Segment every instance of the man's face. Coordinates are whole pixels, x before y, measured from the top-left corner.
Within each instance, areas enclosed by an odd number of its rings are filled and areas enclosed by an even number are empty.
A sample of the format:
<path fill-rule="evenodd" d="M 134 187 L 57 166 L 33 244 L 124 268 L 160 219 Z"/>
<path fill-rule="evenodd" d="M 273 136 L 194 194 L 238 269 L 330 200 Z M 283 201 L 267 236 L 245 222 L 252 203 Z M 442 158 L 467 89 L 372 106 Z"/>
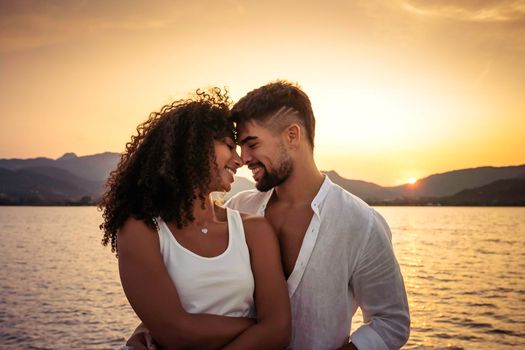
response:
<path fill-rule="evenodd" d="M 282 136 L 273 134 L 271 130 L 253 120 L 252 120 L 239 125 L 239 144 L 241 147 L 241 158 L 251 171 L 256 184 L 256 188 L 260 191 L 266 192 L 272 188 L 281 184 L 288 178 L 293 169 L 293 162 L 284 143 Z"/>

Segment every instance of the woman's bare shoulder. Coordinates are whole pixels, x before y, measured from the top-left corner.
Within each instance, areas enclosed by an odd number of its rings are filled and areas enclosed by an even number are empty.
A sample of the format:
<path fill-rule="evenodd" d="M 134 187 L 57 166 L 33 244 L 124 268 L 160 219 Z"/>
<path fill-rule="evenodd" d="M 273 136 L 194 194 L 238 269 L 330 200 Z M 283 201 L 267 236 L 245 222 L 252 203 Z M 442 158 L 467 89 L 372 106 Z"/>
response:
<path fill-rule="evenodd" d="M 241 217 L 243 222 L 244 230 L 247 243 L 250 249 L 255 249 L 262 244 L 268 244 L 269 241 L 271 245 L 274 244 L 276 236 L 273 228 L 267 219 L 261 216 L 251 214 L 247 213 L 241 213 Z"/>
<path fill-rule="evenodd" d="M 139 220 L 131 217 L 126 220 L 121 228 L 118 232 L 118 244 L 120 245 L 124 243 L 131 244 L 134 246 L 143 244 L 147 244 L 149 242 L 158 244 L 158 235 L 156 234 L 156 230 L 147 225 L 143 220 Z"/>
<path fill-rule="evenodd" d="M 268 220 L 265 217 L 248 213 L 242 212 L 240 212 L 241 217 L 244 225 L 245 227 L 248 226 L 253 229 L 260 229 L 264 230 L 270 228 L 273 232 L 273 229 L 270 224 Z"/>

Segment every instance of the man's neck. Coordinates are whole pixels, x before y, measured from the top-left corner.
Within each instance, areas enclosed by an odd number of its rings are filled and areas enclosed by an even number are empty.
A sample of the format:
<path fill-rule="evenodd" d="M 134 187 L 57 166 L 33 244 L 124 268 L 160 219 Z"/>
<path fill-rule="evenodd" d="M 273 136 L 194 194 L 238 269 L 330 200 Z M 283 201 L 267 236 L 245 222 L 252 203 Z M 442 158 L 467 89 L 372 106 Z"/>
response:
<path fill-rule="evenodd" d="M 285 202 L 291 204 L 311 203 L 314 198 L 317 194 L 324 180 L 324 176 L 318 169 L 313 159 L 309 158 L 296 162 L 294 165 L 293 171 L 284 183 L 274 188 L 274 198 L 280 202 Z"/>

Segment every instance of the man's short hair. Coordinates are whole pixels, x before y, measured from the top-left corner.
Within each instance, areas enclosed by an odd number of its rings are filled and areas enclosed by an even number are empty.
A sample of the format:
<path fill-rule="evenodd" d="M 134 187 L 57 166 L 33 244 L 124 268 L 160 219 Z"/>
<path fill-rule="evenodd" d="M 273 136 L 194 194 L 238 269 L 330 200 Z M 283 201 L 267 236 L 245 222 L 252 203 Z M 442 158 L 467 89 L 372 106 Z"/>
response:
<path fill-rule="evenodd" d="M 284 80 L 278 80 L 251 91 L 237 102 L 232 109 L 232 117 L 238 126 L 251 120 L 254 120 L 264 125 L 275 132 L 280 132 L 289 125 L 294 122 L 299 122 L 305 131 L 307 139 L 312 149 L 314 148 L 315 126 L 315 119 L 309 98 L 301 89 L 298 85 Z"/>

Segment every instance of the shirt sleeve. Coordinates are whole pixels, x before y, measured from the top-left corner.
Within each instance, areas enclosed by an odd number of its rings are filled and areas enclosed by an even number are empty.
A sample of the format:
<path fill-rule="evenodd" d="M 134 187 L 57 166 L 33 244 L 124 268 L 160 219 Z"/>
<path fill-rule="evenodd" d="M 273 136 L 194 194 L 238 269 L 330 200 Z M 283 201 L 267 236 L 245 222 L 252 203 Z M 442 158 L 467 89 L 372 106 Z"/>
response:
<path fill-rule="evenodd" d="M 360 350 L 386 350 L 399 349 L 407 342 L 410 331 L 410 320 L 408 303 L 404 284 L 399 265 L 395 257 L 391 241 L 391 232 L 384 218 L 374 210 L 372 210 L 368 237 L 364 244 L 359 256 L 356 267 L 350 282 L 354 297 L 363 314 L 364 324 L 351 335 L 352 343 Z"/>

